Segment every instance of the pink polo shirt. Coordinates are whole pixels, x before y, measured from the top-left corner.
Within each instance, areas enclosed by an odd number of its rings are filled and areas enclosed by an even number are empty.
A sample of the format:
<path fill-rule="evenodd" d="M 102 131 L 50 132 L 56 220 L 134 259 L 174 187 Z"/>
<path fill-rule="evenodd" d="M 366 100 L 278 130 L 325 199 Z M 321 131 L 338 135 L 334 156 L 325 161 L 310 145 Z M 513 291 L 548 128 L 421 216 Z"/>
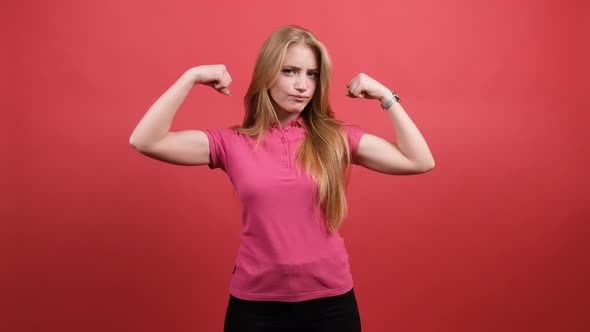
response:
<path fill-rule="evenodd" d="M 212 129 L 204 131 L 209 139 L 211 158 L 211 168 L 220 168 L 226 172 L 237 191 L 242 207 L 242 229 L 240 244 L 230 285 L 230 294 L 243 300 L 293 302 L 344 294 L 353 287 L 347 251 L 343 239 L 338 232 L 330 234 L 327 230 L 321 210 L 316 202 L 316 186 L 312 178 L 304 171 L 298 171 L 296 164 L 296 151 L 305 134 L 305 128 L 301 119 L 296 119 L 282 128 L 278 126 L 272 128 L 257 147 L 254 139 L 230 129 Z M 356 153 L 359 141 L 364 131 L 358 127 L 346 125 L 342 127 L 347 134 L 352 155 Z"/>

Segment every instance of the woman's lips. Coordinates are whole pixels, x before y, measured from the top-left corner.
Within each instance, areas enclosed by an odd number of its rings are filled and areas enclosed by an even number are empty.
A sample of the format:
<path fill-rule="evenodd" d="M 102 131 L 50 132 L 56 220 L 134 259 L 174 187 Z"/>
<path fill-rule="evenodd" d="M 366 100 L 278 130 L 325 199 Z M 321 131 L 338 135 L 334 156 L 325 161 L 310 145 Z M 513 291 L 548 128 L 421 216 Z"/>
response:
<path fill-rule="evenodd" d="M 291 95 L 291 97 L 298 101 L 305 101 L 309 98 L 307 96 L 297 95 Z"/>

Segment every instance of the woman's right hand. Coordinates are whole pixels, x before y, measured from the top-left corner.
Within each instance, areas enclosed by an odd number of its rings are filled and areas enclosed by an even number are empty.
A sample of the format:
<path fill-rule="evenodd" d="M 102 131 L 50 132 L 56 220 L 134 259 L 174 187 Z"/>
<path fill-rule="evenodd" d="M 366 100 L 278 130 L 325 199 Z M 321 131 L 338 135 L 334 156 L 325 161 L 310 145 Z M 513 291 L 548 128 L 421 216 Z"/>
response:
<path fill-rule="evenodd" d="M 215 89 L 219 92 L 228 96 L 232 95 L 228 88 L 232 81 L 232 80 L 224 64 L 220 64 L 218 65 L 205 65 L 194 67 L 188 70 L 187 73 L 191 78 L 195 84 L 200 84 L 207 85 Z"/>

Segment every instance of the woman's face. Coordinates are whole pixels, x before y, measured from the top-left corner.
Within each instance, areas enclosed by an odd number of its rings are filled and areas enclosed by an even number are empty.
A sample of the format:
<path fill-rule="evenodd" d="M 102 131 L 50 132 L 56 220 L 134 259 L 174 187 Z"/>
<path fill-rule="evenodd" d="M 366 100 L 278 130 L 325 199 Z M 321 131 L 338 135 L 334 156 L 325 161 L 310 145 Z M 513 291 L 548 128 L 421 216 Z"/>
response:
<path fill-rule="evenodd" d="M 313 50 L 308 46 L 304 44 L 293 44 L 287 49 L 281 69 L 278 77 L 269 89 L 269 93 L 274 103 L 275 110 L 280 121 L 284 123 L 298 117 L 313 96 L 319 79 L 319 70 L 317 58 Z"/>

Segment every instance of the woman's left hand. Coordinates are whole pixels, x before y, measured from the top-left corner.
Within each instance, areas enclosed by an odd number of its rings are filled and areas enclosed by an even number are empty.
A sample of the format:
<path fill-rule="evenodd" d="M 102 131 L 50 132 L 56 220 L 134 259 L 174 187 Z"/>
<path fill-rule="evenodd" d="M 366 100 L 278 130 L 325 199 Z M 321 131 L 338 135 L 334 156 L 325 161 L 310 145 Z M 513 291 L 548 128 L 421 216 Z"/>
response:
<path fill-rule="evenodd" d="M 392 92 L 383 85 L 369 76 L 363 73 L 361 73 L 353 78 L 347 85 L 348 91 L 344 92 L 346 96 L 353 98 L 379 99 L 383 102 L 388 100 L 392 98 L 393 96 Z"/>

